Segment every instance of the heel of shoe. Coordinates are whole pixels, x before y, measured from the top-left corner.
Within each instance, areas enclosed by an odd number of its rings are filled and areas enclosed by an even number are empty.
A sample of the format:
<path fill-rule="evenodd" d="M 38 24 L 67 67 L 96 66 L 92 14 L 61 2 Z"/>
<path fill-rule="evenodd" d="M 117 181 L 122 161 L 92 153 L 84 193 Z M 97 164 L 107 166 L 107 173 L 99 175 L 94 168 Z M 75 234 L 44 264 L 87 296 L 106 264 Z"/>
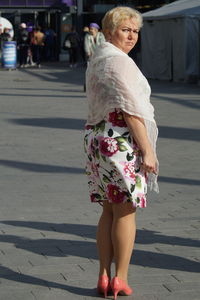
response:
<path fill-rule="evenodd" d="M 98 289 L 98 293 L 104 296 L 104 298 L 107 298 L 108 290 L 106 289 Z"/>
<path fill-rule="evenodd" d="M 117 300 L 117 296 L 119 292 L 120 291 L 114 291 L 116 292 L 113 291 L 114 296 L 114 300 Z"/>
<path fill-rule="evenodd" d="M 108 276 L 104 275 L 100 277 L 98 281 L 97 288 L 99 294 L 103 294 L 104 296 L 104 298 L 106 298 L 108 293 L 108 291 L 110 287 L 110 285 Z"/>
<path fill-rule="evenodd" d="M 117 277 L 114 277 L 111 282 L 111 286 L 114 296 L 114 300 L 118 299 L 117 298 L 118 293 L 122 294 L 126 296 L 128 296 L 132 294 L 133 292 L 133 290 L 126 284 L 127 283 Z"/>
<path fill-rule="evenodd" d="M 100 294 L 104 296 L 104 298 L 107 298 L 108 290 L 108 289 L 106 286 L 105 288 L 100 286 L 97 287 L 98 294 Z"/>
<path fill-rule="evenodd" d="M 114 296 L 114 300 L 118 299 L 117 298 L 117 296 L 120 290 L 118 282 L 118 278 L 116 277 L 114 277 L 111 282 L 111 288 L 113 292 Z"/>

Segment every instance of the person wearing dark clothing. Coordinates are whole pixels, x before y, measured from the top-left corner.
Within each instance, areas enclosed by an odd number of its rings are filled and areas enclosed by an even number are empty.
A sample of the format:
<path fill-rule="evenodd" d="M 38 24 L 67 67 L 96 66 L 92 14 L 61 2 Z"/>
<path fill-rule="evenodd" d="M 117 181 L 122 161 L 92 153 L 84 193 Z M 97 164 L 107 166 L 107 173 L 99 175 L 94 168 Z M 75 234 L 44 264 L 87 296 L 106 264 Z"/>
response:
<path fill-rule="evenodd" d="M 24 23 L 23 22 L 20 26 L 20 30 L 18 38 L 18 42 L 19 56 L 19 65 L 21 68 L 26 66 L 27 62 L 28 53 L 28 49 L 30 44 L 30 41 L 29 34 L 26 28 L 26 24 Z"/>
<path fill-rule="evenodd" d="M 75 30 L 73 27 L 72 31 L 67 34 L 64 43 L 64 49 L 69 51 L 69 61 L 70 67 L 76 67 L 77 65 L 80 48 L 80 39 L 78 34 Z"/>
<path fill-rule="evenodd" d="M 55 58 L 54 50 L 55 44 L 55 40 L 56 34 L 53 29 L 49 28 L 45 31 L 45 42 L 44 40 L 45 48 L 45 57 L 47 61 L 53 61 Z"/>

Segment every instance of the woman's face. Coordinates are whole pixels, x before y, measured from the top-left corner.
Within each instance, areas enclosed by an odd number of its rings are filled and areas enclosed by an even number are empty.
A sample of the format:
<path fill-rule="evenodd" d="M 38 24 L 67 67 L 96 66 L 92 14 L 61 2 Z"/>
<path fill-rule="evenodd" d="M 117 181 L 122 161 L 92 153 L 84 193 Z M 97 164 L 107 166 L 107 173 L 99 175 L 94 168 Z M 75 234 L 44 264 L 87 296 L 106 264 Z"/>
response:
<path fill-rule="evenodd" d="M 98 31 L 98 29 L 93 27 L 90 27 L 89 30 L 90 34 L 94 36 L 96 36 Z"/>
<path fill-rule="evenodd" d="M 114 33 L 110 33 L 109 37 L 109 41 L 114 45 L 127 54 L 130 52 L 137 42 L 138 38 L 139 28 L 136 18 L 131 18 L 123 21 L 117 28 Z"/>

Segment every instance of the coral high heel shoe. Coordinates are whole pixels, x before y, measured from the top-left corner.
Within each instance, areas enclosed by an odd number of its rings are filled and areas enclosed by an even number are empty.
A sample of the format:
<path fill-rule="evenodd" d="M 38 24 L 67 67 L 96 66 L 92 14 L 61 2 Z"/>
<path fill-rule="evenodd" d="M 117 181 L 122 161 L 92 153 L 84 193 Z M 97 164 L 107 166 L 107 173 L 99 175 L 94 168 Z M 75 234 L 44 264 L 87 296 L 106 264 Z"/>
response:
<path fill-rule="evenodd" d="M 99 278 L 97 286 L 97 290 L 99 294 L 104 294 L 104 298 L 106 298 L 109 290 L 110 290 L 110 283 L 109 279 L 107 275 L 103 275 L 100 277 Z"/>
<path fill-rule="evenodd" d="M 125 281 L 122 280 L 117 277 L 114 277 L 111 282 L 111 287 L 114 294 L 114 300 L 118 299 L 117 298 L 118 293 L 120 293 L 120 295 L 128 296 L 132 294 L 133 292 L 133 290 L 127 285 Z"/>

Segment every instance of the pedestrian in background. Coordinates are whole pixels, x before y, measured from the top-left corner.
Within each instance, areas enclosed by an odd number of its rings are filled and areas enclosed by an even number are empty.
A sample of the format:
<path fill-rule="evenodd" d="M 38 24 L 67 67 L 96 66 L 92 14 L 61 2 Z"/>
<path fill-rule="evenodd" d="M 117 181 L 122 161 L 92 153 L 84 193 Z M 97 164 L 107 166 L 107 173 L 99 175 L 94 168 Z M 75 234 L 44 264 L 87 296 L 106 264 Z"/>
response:
<path fill-rule="evenodd" d="M 68 32 L 65 38 L 63 48 L 66 50 L 68 50 L 69 56 L 69 65 L 72 69 L 72 67 L 76 67 L 78 62 L 80 50 L 81 44 L 80 38 L 77 32 L 76 31 L 75 27 L 72 27 L 70 32 Z"/>
<path fill-rule="evenodd" d="M 41 32 L 41 28 L 42 27 L 38 26 L 34 29 L 33 28 L 33 32 L 32 36 L 31 41 L 33 52 L 33 59 L 36 64 L 38 67 L 39 69 L 41 66 L 41 60 L 42 50 L 44 46 L 44 42 L 45 36 L 43 32 Z"/>
<path fill-rule="evenodd" d="M 55 52 L 54 54 L 55 46 L 55 40 L 56 34 L 52 28 L 48 27 L 44 34 L 45 34 L 44 46 L 45 54 L 45 59 L 48 61 L 53 61 L 55 58 Z"/>
<path fill-rule="evenodd" d="M 19 32 L 17 42 L 19 53 L 19 67 L 22 68 L 27 66 L 28 48 L 29 50 L 30 42 L 29 33 L 28 33 L 26 24 L 25 23 L 21 23 L 19 28 Z"/>
<path fill-rule="evenodd" d="M 100 28 L 98 24 L 96 23 L 90 23 L 89 28 L 89 34 L 86 34 L 84 40 L 84 47 L 85 55 L 87 63 L 88 63 L 94 52 L 97 46 L 98 46 L 105 41 L 105 38 L 102 32 L 99 31 Z M 83 89 L 85 93 L 86 90 L 86 85 L 84 81 L 84 85 Z"/>
<path fill-rule="evenodd" d="M 105 38 L 102 32 L 99 31 L 100 28 L 98 24 L 96 23 L 90 23 L 89 28 L 89 34 L 87 34 L 85 35 L 84 44 L 85 53 L 87 58 L 87 60 L 89 60 L 94 52 L 97 46 L 101 44 L 101 43 L 105 41 Z"/>
<path fill-rule="evenodd" d="M 91 201 L 99 203 L 103 206 L 103 211 L 99 221 L 97 232 L 97 245 L 100 263 L 99 276 L 97 287 L 98 291 L 106 297 L 108 292 L 112 291 L 116 300 L 118 294 L 131 295 L 133 291 L 128 284 L 128 269 L 134 245 L 136 230 L 135 216 L 137 207 L 144 208 L 147 204 L 146 196 L 148 183 L 153 190 L 158 191 L 157 179 L 158 165 L 156 154 L 157 127 L 154 118 L 154 109 L 150 102 L 150 88 L 148 82 L 132 59 L 127 55 L 137 42 L 140 29 L 142 25 L 142 18 L 140 12 L 128 7 L 117 7 L 106 13 L 101 24 L 107 42 L 102 43 L 96 50 L 91 59 L 86 74 L 86 89 L 89 109 L 84 142 L 87 162 L 86 169 Z M 115 273 L 111 281 L 111 264 L 114 256 Z"/>
<path fill-rule="evenodd" d="M 27 23 L 27 29 L 29 36 L 29 45 L 28 49 L 27 62 L 27 66 L 33 66 L 36 64 L 33 61 L 33 55 L 32 46 L 31 42 L 33 34 L 33 29 L 34 27 L 32 23 Z"/>

